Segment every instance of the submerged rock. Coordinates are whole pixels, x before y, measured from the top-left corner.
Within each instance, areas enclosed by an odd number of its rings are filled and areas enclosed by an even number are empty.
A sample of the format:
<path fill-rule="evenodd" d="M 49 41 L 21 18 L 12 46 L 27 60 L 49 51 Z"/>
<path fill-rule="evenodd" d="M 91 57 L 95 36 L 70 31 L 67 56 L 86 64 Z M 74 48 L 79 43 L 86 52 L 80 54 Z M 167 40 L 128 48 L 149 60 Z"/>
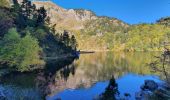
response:
<path fill-rule="evenodd" d="M 138 100 L 148 100 L 148 98 L 150 98 L 152 94 L 151 92 L 147 91 L 138 91 L 140 92 L 136 92 L 135 95 L 135 99 Z"/>
<path fill-rule="evenodd" d="M 156 91 L 154 90 L 158 89 L 158 85 L 155 81 L 151 80 L 145 80 L 144 86 L 143 84 L 141 87 L 141 89 L 143 90 Z"/>
<path fill-rule="evenodd" d="M 2 87 L 0 87 L 0 100 L 6 100 L 6 97 L 4 93 L 5 89 Z"/>
<path fill-rule="evenodd" d="M 155 91 L 158 90 L 158 85 L 155 81 L 151 80 L 145 80 L 144 84 L 140 87 L 141 89 L 141 91 L 135 93 L 135 96 L 136 100 L 149 100 L 149 98 L 151 98 Z"/>
<path fill-rule="evenodd" d="M 154 93 L 157 97 L 162 98 L 166 100 L 170 100 L 170 91 L 163 89 L 157 89 Z"/>

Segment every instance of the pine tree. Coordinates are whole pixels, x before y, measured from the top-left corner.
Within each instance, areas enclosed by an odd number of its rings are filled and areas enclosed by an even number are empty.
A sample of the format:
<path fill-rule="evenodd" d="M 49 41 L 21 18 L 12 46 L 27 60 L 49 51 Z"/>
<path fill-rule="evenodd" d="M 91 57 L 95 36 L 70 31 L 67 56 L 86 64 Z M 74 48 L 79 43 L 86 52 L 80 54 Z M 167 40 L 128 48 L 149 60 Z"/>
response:
<path fill-rule="evenodd" d="M 37 21 L 37 25 L 43 25 L 45 21 L 46 16 L 47 18 L 47 13 L 44 7 L 40 7 L 37 11 L 38 13 L 37 18 L 38 16 Z"/>
<path fill-rule="evenodd" d="M 63 41 L 66 46 L 69 46 L 69 41 L 70 41 L 68 32 L 65 30 L 64 29 L 63 37 Z"/>
<path fill-rule="evenodd" d="M 75 50 L 76 50 L 78 45 L 76 39 L 74 35 L 72 35 L 70 41 L 70 45 L 74 51 Z"/>

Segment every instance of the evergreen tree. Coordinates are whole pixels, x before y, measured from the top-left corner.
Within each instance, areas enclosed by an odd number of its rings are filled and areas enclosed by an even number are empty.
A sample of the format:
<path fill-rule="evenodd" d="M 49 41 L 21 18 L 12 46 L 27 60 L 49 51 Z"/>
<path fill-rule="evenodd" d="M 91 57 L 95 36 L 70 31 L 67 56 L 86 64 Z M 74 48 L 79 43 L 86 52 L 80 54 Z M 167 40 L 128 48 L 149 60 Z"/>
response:
<path fill-rule="evenodd" d="M 3 37 L 6 32 L 7 34 L 8 29 L 14 26 L 14 19 L 11 13 L 8 9 L 4 8 L 0 8 L 0 37 Z"/>
<path fill-rule="evenodd" d="M 0 36 L 0 64 L 4 64 L 7 65 L 6 67 L 12 70 L 24 72 L 22 71 L 33 71 L 31 70 L 42 68 L 43 65 L 44 67 L 44 62 L 41 58 L 40 59 L 41 55 L 46 56 L 57 56 L 62 53 L 70 53 L 72 50 L 70 46 L 70 39 L 67 31 L 63 31 L 65 32 L 60 37 L 58 33 L 54 38 L 56 32 L 55 28 L 56 24 L 54 24 L 51 29 L 50 24 L 50 20 L 47 16 L 46 10 L 45 10 L 43 6 L 36 10 L 36 6 L 31 4 L 32 3 L 28 0 L 24 0 L 20 5 L 17 0 L 12 0 L 14 1 L 14 5 L 10 8 L 6 8 L 0 9 L 0 31 L 1 29 Z M 72 40 L 72 47 L 74 42 L 75 42 L 73 37 Z M 16 27 L 17 28 L 12 28 L 12 27 Z"/>
<path fill-rule="evenodd" d="M 37 23 L 38 27 L 39 25 L 43 25 L 45 22 L 45 18 L 47 17 L 47 13 L 44 7 L 40 7 L 37 11 L 38 12 L 37 19 Z"/>
<path fill-rule="evenodd" d="M 55 26 L 56 28 L 56 24 L 54 24 L 53 26 L 52 24 L 51 31 L 54 35 L 56 33 Z"/>
<path fill-rule="evenodd" d="M 63 43 L 67 46 L 69 46 L 69 41 L 70 41 L 68 32 L 65 30 L 64 29 L 63 38 Z"/>
<path fill-rule="evenodd" d="M 74 35 L 72 35 L 70 41 L 70 45 L 74 51 L 75 50 L 77 49 L 77 44 L 78 46 L 76 39 Z"/>

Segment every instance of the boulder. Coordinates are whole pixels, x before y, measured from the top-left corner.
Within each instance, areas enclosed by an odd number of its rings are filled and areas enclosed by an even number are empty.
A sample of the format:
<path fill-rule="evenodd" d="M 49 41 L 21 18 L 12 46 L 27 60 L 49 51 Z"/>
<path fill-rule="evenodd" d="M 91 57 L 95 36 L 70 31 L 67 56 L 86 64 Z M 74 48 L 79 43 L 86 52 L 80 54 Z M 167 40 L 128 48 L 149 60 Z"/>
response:
<path fill-rule="evenodd" d="M 144 86 L 143 84 L 141 87 L 141 89 L 145 91 L 145 90 L 154 91 L 157 89 L 158 89 L 158 85 L 155 81 L 151 80 L 145 80 Z"/>

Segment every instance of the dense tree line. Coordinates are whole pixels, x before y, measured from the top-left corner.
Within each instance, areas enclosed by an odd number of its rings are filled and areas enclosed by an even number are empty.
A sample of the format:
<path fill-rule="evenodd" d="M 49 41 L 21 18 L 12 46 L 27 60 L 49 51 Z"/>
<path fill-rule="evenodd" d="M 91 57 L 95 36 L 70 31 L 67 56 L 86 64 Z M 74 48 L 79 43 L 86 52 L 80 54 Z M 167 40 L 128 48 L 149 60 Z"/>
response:
<path fill-rule="evenodd" d="M 28 0 L 23 0 L 20 5 L 17 0 L 13 0 L 14 4 L 10 7 L 0 5 L 0 30 L 1 28 L 0 37 L 0 65 L 6 66 L 11 70 L 24 72 L 25 71 L 31 71 L 35 69 L 39 69 L 44 67 L 46 62 L 47 64 L 47 60 L 43 59 L 45 57 L 55 57 L 62 54 L 71 53 L 76 50 L 77 46 L 77 43 L 75 37 L 73 36 L 70 37 L 68 32 L 66 31 L 62 34 L 55 35 L 55 25 L 50 26 L 50 20 L 44 7 L 40 7 L 38 8 Z"/>
<path fill-rule="evenodd" d="M 37 39 L 32 37 L 30 34 L 31 33 L 27 33 L 25 37 L 21 38 L 20 34 L 17 32 L 15 28 L 11 28 L 13 29 L 9 29 L 9 31 L 0 42 L 0 56 L 1 60 L 0 61 L 2 64 L 5 63 L 10 67 L 10 68 L 15 69 L 18 71 L 29 71 L 35 69 L 36 69 L 37 66 L 34 65 L 39 65 L 38 67 L 42 66 L 44 65 L 44 61 L 40 59 L 40 57 L 39 53 L 42 52 L 42 49 L 39 47 Z"/>
<path fill-rule="evenodd" d="M 126 28 L 122 26 L 115 27 L 113 23 L 113 25 L 109 24 L 111 22 L 108 20 L 100 20 L 92 22 L 91 23 L 91 24 L 87 26 L 86 25 L 87 29 L 86 28 L 82 31 L 80 31 L 84 34 L 77 34 L 79 46 L 81 49 L 85 49 L 86 48 L 94 50 L 102 50 L 98 48 L 102 48 L 104 50 L 125 51 L 161 51 L 164 49 L 163 45 L 166 41 L 166 43 L 170 42 L 170 29 L 169 24 L 170 26 L 170 22 L 169 18 L 163 18 L 159 20 L 158 19 L 157 23 L 151 24 L 142 24 L 130 25 L 127 27 Z M 92 44 L 93 46 L 93 47 L 91 46 Z M 170 47 L 166 47 L 169 48 L 170 48 Z"/>

